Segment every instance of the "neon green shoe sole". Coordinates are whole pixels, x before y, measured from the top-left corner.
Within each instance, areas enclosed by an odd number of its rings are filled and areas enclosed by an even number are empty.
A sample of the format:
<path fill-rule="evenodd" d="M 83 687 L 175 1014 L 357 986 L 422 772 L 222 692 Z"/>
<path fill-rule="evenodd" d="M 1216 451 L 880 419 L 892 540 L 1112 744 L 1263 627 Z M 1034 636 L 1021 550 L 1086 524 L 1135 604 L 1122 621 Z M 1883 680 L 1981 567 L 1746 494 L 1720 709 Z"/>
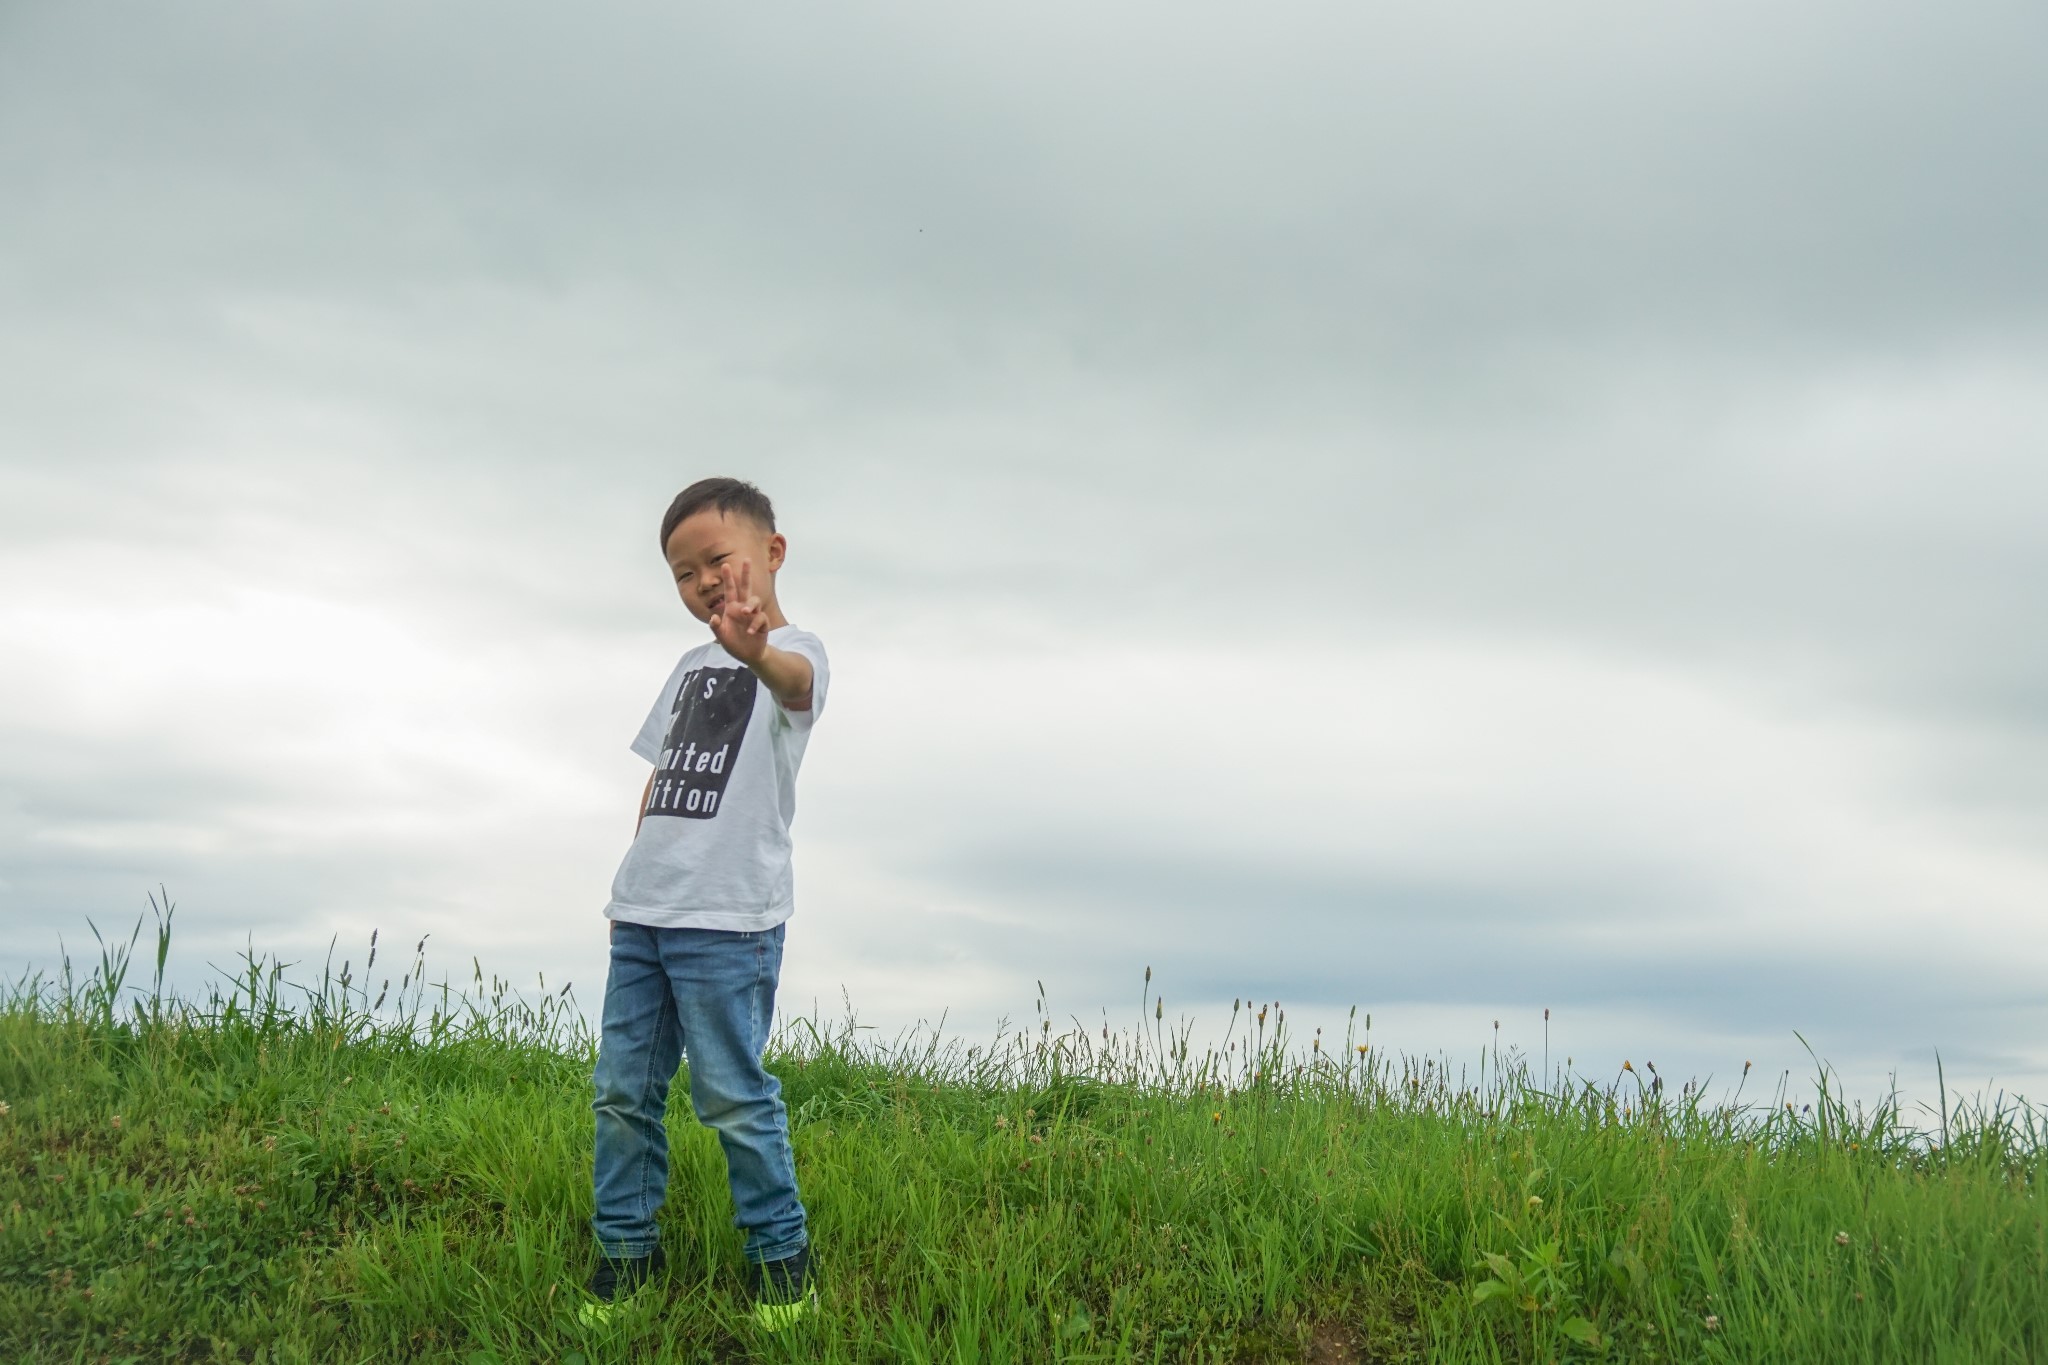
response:
<path fill-rule="evenodd" d="M 599 1299 L 585 1290 L 576 1315 L 579 1325 L 590 1330 L 607 1328 L 629 1316 L 635 1311 L 637 1301 L 649 1292 L 652 1283 L 644 1283 L 610 1300 Z"/>
<path fill-rule="evenodd" d="M 795 1301 L 783 1303 L 756 1303 L 752 1313 L 752 1319 L 757 1329 L 768 1332 L 780 1332 L 819 1310 L 819 1301 L 814 1289 Z"/>

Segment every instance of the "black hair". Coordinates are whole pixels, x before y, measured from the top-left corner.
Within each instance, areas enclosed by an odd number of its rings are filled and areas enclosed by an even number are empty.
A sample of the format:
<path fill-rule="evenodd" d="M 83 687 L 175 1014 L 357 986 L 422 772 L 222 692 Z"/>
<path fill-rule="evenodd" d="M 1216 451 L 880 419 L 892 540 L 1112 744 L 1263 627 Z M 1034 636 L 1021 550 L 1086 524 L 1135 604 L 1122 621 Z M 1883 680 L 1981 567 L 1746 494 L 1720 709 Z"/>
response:
<path fill-rule="evenodd" d="M 710 477 L 695 482 L 681 492 L 670 505 L 661 522 L 659 543 L 662 553 L 666 556 L 668 539 L 678 524 L 692 515 L 708 508 L 716 508 L 722 514 L 747 516 L 772 534 L 776 530 L 772 505 L 767 496 L 751 483 L 728 477 Z"/>

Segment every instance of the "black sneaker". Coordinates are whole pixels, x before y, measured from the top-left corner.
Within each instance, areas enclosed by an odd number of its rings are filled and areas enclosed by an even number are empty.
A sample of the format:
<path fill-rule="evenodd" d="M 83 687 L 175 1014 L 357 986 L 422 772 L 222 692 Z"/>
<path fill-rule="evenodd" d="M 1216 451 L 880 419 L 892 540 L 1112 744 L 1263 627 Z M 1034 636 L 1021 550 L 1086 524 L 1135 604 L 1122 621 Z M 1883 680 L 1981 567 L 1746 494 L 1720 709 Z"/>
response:
<path fill-rule="evenodd" d="M 818 1307 L 818 1297 L 810 1282 L 808 1244 L 793 1255 L 781 1260 L 751 1264 L 755 1303 L 752 1320 L 763 1330 L 773 1332 L 782 1330 Z"/>
<path fill-rule="evenodd" d="M 648 1283 L 665 1268 L 665 1255 L 658 1246 L 648 1257 L 614 1259 L 601 1254 L 598 1265 L 587 1286 L 588 1299 L 579 1307 L 578 1320 L 586 1327 L 608 1326 L 623 1310 L 625 1301 Z"/>

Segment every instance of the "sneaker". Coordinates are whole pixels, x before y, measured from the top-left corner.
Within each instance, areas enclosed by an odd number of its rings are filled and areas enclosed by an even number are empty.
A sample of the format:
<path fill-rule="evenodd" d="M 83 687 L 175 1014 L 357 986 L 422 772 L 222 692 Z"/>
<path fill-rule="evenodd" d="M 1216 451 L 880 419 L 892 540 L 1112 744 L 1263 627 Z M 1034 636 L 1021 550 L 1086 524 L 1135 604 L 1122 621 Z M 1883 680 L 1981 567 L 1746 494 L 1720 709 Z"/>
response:
<path fill-rule="evenodd" d="M 579 1306 L 578 1320 L 586 1328 L 606 1327 L 624 1313 L 627 1301 L 665 1268 L 665 1255 L 658 1246 L 648 1257 L 614 1259 L 601 1254 L 598 1265 L 587 1285 L 588 1299 Z"/>
<path fill-rule="evenodd" d="M 776 1332 L 790 1326 L 818 1308 L 819 1302 L 815 1289 L 810 1283 L 808 1245 L 788 1258 L 771 1262 L 753 1263 L 752 1269 L 755 1303 L 752 1316 L 756 1326 L 765 1331 Z"/>

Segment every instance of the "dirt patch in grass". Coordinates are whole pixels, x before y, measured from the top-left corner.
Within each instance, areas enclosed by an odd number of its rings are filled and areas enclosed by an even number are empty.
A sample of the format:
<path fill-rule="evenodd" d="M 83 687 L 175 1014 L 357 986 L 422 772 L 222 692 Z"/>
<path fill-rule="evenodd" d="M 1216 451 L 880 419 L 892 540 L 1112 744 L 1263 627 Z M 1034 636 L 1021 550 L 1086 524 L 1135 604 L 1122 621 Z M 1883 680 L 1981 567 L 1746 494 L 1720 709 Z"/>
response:
<path fill-rule="evenodd" d="M 1303 1359 L 1306 1365 L 1363 1365 L 1378 1360 L 1361 1334 L 1348 1324 L 1338 1319 L 1325 1319 L 1311 1325 L 1307 1349 Z"/>
<path fill-rule="evenodd" d="M 1404 1299 L 1359 1300 L 1309 1319 L 1302 1360 L 1307 1365 L 1409 1365 L 1427 1358 L 1414 1304 Z"/>

